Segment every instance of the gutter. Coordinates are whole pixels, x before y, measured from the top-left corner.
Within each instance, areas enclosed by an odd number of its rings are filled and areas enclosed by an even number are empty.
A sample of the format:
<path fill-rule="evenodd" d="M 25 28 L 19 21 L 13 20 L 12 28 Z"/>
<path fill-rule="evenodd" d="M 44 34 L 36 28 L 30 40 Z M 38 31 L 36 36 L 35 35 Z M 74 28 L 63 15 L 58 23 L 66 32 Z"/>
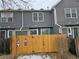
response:
<path fill-rule="evenodd" d="M 24 21 L 23 14 L 23 9 L 22 12 L 22 25 L 20 29 L 20 32 L 24 26 L 24 24 L 23 19 Z"/>
<path fill-rule="evenodd" d="M 54 7 L 54 17 L 55 25 L 59 26 L 60 27 L 59 32 L 62 33 L 62 26 L 57 23 L 57 18 L 56 9 Z"/>

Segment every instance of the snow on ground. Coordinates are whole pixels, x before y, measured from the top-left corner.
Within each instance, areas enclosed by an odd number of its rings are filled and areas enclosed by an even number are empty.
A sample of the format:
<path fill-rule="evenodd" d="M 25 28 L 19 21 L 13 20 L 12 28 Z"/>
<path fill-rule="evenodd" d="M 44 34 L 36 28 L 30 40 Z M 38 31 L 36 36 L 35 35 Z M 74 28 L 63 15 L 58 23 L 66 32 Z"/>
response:
<path fill-rule="evenodd" d="M 38 55 L 31 55 L 29 56 L 20 56 L 16 59 L 51 59 L 51 57 L 47 55 L 42 55 L 44 56 Z"/>

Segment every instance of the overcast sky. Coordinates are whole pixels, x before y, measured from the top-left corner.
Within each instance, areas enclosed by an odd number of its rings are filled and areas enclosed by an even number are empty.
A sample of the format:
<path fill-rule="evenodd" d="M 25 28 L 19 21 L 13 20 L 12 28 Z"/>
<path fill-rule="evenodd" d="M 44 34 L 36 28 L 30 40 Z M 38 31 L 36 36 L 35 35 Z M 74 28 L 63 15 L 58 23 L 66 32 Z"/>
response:
<path fill-rule="evenodd" d="M 34 7 L 36 9 L 41 9 L 42 8 L 47 9 L 48 6 L 50 8 L 57 4 L 60 0 L 32 0 L 32 7 Z"/>
<path fill-rule="evenodd" d="M 39 9 L 47 9 L 48 6 L 49 10 L 51 8 L 59 2 L 61 0 L 4 0 L 5 2 L 5 7 L 3 8 L 7 8 L 7 6 L 8 6 L 13 9 L 18 9 L 18 7 L 16 7 L 16 5 L 13 1 L 17 2 L 17 6 L 18 4 L 22 6 L 19 7 L 22 8 L 22 9 L 26 7 L 23 5 L 26 5 L 26 2 L 25 4 L 21 1 L 31 1 L 29 3 L 30 7 L 29 5 L 30 8 Z M 2 5 L 4 4 L 1 2 L 0 3 L 0 9 L 4 7 Z M 3 1 L 1 0 L 0 0 L 1 1 Z"/>

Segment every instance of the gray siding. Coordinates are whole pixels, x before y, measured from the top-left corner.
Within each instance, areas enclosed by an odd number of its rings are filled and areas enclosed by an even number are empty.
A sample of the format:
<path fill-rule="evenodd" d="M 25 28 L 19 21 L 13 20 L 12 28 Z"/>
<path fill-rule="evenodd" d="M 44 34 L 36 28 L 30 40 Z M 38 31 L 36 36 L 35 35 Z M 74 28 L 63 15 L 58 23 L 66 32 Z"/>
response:
<path fill-rule="evenodd" d="M 68 25 L 70 22 L 70 25 L 74 25 L 77 24 L 77 21 L 79 25 L 79 2 L 76 0 L 63 0 L 56 6 L 54 7 L 56 8 L 57 20 L 58 24 L 63 25 Z M 64 8 L 77 8 L 78 16 L 78 18 L 72 18 L 74 19 L 70 18 L 65 18 L 65 13 Z"/>
<path fill-rule="evenodd" d="M 49 12 L 43 12 L 44 14 L 44 22 L 33 22 L 32 19 L 32 13 L 34 12 L 24 12 L 24 27 L 51 27 L 53 22 L 52 23 L 51 13 Z"/>
<path fill-rule="evenodd" d="M 21 21 L 22 23 L 21 17 L 22 19 L 21 12 L 13 12 L 13 22 L 0 22 L 0 26 L 2 27 L 9 28 L 7 27 L 14 28 L 20 28 L 21 26 Z M 0 14 L 1 16 L 1 11 Z M 1 18 L 1 17 L 0 16 L 0 18 Z"/>
<path fill-rule="evenodd" d="M 37 27 L 53 27 L 53 19 L 54 21 L 53 11 L 23 11 L 23 22 L 24 22 L 23 26 L 24 28 Z M 14 28 L 21 28 L 22 24 L 22 11 L 5 11 L 7 12 L 13 12 L 13 22 L 8 22 L 4 23 L 0 22 L 0 26 L 3 27 L 9 28 L 7 27 Z M 32 22 L 32 12 L 43 12 L 44 14 L 44 22 Z M 1 12 L 5 12 L 4 11 L 0 11 L 0 16 L 1 14 Z"/>
<path fill-rule="evenodd" d="M 54 25 L 53 29 L 53 33 L 56 34 L 60 33 L 59 32 L 59 26 L 55 25 Z"/>

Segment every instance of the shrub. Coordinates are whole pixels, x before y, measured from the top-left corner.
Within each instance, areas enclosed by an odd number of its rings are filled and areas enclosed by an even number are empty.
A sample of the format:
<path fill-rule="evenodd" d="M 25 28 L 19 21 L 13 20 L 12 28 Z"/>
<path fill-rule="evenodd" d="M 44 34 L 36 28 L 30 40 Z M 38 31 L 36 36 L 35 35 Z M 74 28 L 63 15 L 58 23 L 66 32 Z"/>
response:
<path fill-rule="evenodd" d="M 3 40 L 4 39 L 0 39 L 0 54 L 9 54 L 10 52 L 10 44 L 9 39 Z"/>

